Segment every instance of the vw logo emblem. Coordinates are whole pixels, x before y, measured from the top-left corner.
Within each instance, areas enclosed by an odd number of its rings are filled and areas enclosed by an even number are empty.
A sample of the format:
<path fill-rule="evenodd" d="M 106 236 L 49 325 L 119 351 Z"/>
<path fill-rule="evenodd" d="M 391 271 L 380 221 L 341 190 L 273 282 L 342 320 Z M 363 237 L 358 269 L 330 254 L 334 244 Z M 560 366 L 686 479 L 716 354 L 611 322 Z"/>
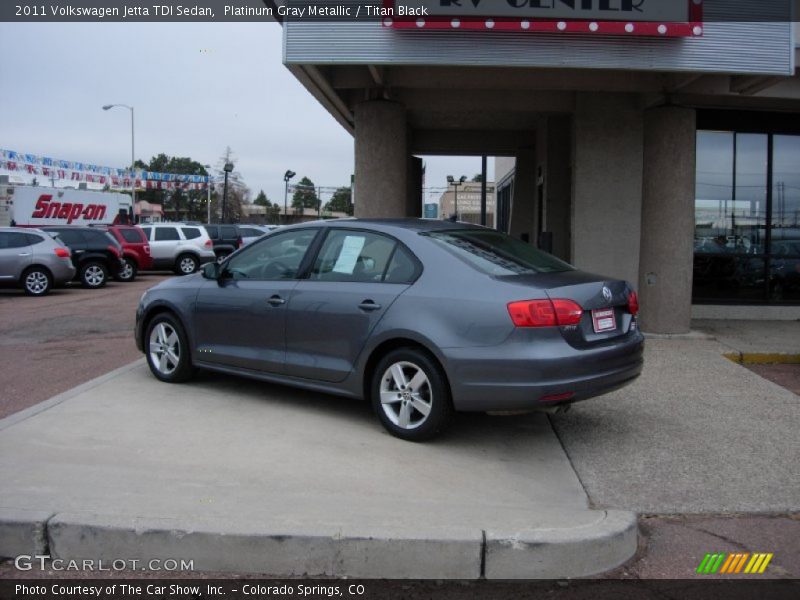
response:
<path fill-rule="evenodd" d="M 613 295 L 611 291 L 608 287 L 604 286 L 602 292 L 604 298 L 608 303 L 612 300 Z"/>

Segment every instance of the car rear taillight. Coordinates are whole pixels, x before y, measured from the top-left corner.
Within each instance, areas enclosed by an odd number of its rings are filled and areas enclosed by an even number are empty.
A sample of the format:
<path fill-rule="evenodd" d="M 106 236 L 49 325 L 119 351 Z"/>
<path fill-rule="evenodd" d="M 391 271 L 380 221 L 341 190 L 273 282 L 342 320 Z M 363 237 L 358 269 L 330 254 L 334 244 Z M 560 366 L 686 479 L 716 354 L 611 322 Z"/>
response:
<path fill-rule="evenodd" d="M 59 247 L 55 248 L 55 255 L 61 258 L 70 258 L 71 255 L 69 250 L 64 248 Z"/>
<path fill-rule="evenodd" d="M 119 251 L 115 246 L 111 245 L 110 244 L 107 248 L 112 254 L 118 258 L 122 257 Z"/>
<path fill-rule="evenodd" d="M 513 302 L 508 304 L 508 312 L 516 327 L 548 327 L 574 325 L 579 324 L 583 314 L 581 306 L 571 300 L 561 299 L 544 299 Z"/>
<path fill-rule="evenodd" d="M 145 244 L 147 245 L 144 245 L 143 250 L 145 254 L 150 255 L 150 248 L 149 244 Z"/>
<path fill-rule="evenodd" d="M 639 305 L 638 296 L 635 291 L 631 291 L 628 296 L 628 309 L 631 315 L 637 316 L 639 310 Z"/>
<path fill-rule="evenodd" d="M 213 246 L 213 243 L 211 239 L 208 239 L 204 244 L 205 247 L 210 248 Z"/>
<path fill-rule="evenodd" d="M 238 246 L 240 249 L 243 245 L 243 240 L 240 236 L 240 238 L 238 238 Z"/>

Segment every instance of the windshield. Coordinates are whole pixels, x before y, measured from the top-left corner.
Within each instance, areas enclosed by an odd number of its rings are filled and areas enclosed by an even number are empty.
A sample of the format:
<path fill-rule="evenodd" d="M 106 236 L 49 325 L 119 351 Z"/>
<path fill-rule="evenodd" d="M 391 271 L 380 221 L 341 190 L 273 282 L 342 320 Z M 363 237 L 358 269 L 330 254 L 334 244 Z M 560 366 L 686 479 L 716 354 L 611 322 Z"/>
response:
<path fill-rule="evenodd" d="M 498 231 L 474 229 L 423 233 L 482 272 L 492 275 L 501 276 L 561 272 L 575 270 L 572 266 L 551 255 L 537 249 L 530 245 Z"/>

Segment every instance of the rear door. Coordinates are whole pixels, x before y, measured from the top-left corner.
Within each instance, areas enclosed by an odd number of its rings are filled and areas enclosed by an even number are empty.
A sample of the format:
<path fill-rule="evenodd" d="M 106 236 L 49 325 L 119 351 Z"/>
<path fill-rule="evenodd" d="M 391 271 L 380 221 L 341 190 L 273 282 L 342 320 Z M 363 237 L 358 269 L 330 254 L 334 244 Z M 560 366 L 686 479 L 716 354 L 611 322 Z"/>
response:
<path fill-rule="evenodd" d="M 288 300 L 297 283 L 297 277 L 303 260 L 319 230 L 315 228 L 288 231 L 250 246 L 225 263 L 224 277 L 217 281 L 205 280 L 197 296 L 195 316 L 196 359 L 202 362 L 276 374 L 285 373 L 285 326 Z"/>
<path fill-rule="evenodd" d="M 157 261 L 162 265 L 172 262 L 176 257 L 176 249 L 181 240 L 177 227 L 173 226 L 159 226 L 153 228 L 150 241 L 151 255 L 155 261 Z"/>
<path fill-rule="evenodd" d="M 7 281 L 17 281 L 26 267 L 32 263 L 32 250 L 29 244 L 27 234 L 20 232 L 12 232 L 6 231 L 0 233 L 0 280 Z"/>
<path fill-rule="evenodd" d="M 340 382 L 347 377 L 373 329 L 399 295 L 405 290 L 416 275 L 415 259 L 394 238 L 373 232 L 336 228 L 329 231 L 307 279 L 301 280 L 296 286 L 289 302 L 286 329 L 286 353 L 287 375 L 330 382 Z M 412 267 L 401 272 L 398 266 L 404 261 Z"/>

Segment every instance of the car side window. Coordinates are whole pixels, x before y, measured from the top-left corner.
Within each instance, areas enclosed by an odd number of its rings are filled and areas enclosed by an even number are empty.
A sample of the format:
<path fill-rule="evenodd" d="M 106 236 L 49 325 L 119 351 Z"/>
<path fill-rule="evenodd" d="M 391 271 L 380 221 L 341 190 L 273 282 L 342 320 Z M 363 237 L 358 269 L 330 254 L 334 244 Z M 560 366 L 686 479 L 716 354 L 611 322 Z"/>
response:
<path fill-rule="evenodd" d="M 0 249 L 9 249 L 25 247 L 29 245 L 26 234 L 17 232 L 0 232 Z"/>
<path fill-rule="evenodd" d="M 201 232 L 199 228 L 180 228 L 187 240 L 196 239 L 202 236 Z"/>
<path fill-rule="evenodd" d="M 59 236 L 63 242 L 67 245 L 82 244 L 86 241 L 81 232 L 73 230 L 64 229 L 58 231 Z"/>
<path fill-rule="evenodd" d="M 387 269 L 383 282 L 387 283 L 406 284 L 411 283 L 417 278 L 418 272 L 418 265 L 408 250 L 398 245 L 396 250 Z"/>
<path fill-rule="evenodd" d="M 155 229 L 155 241 L 175 241 L 180 239 L 177 229 L 173 227 L 159 227 Z"/>
<path fill-rule="evenodd" d="M 361 231 L 336 229 L 330 231 L 315 262 L 309 279 L 323 281 L 372 282 L 381 282 L 397 243 L 394 239 L 382 235 Z"/>
<path fill-rule="evenodd" d="M 231 258 L 225 265 L 225 273 L 232 279 L 264 280 L 269 281 L 296 278 L 303 259 L 318 231 L 317 229 L 306 229 L 285 232 L 254 243 Z"/>
<path fill-rule="evenodd" d="M 29 234 L 25 234 L 29 245 L 36 245 L 43 242 L 46 239 L 41 236 L 36 234 L 27 233 Z"/>
<path fill-rule="evenodd" d="M 210 225 L 206 225 L 208 226 L 205 226 L 207 232 L 210 238 L 214 239 L 218 238 L 218 230 L 217 226 Z"/>

